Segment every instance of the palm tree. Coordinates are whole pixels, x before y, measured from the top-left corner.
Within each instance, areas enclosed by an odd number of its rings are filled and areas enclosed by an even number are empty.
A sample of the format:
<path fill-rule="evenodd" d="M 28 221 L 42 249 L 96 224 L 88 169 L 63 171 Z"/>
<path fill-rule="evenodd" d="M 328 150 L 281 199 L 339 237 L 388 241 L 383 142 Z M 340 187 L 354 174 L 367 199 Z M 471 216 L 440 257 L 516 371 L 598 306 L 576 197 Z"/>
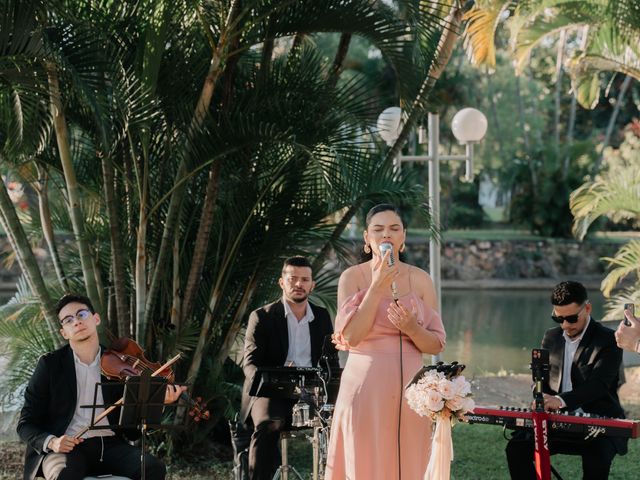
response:
<path fill-rule="evenodd" d="M 506 18 L 510 33 L 510 40 L 517 71 L 524 71 L 534 49 L 547 39 L 559 35 L 558 55 L 556 73 L 556 90 L 555 131 L 556 145 L 560 143 L 559 130 L 562 66 L 564 62 L 571 78 L 573 97 L 583 108 L 594 109 L 600 97 L 601 72 L 605 71 L 622 73 L 627 76 L 623 84 L 610 121 L 605 148 L 631 78 L 640 79 L 640 19 L 637 14 L 637 2 L 630 0 L 612 0 L 604 2 L 598 0 L 578 1 L 554 0 L 519 1 L 492 0 L 479 3 L 465 15 L 466 25 L 466 43 L 469 55 L 475 64 L 495 68 L 495 33 L 499 26 Z M 568 59 L 562 62 L 566 35 L 574 30 L 579 40 L 579 46 Z M 572 144 L 574 115 L 569 119 L 568 144 Z M 566 159 L 562 170 L 563 178 L 567 175 L 569 163 Z M 594 172 L 598 171 L 601 158 L 594 165 Z M 557 158 L 559 150 L 556 146 Z"/>
<path fill-rule="evenodd" d="M 369 125 L 381 107 L 358 75 L 342 80 L 339 66 L 350 34 L 367 38 L 397 73 L 399 101 L 423 112 L 431 83 L 425 81 L 443 47 L 447 8 L 434 11 L 423 2 L 398 2 L 401 8 L 367 0 L 186 2 L 129 3 L 60 0 L 55 2 L 5 2 L 3 15 L 11 29 L 0 32 L 0 61 L 13 69 L 0 69 L 0 135 L 3 165 L 35 187 L 49 209 L 17 222 L 7 205 L 2 210 L 3 227 L 16 239 L 22 228 L 41 239 L 45 231 L 52 258 L 59 258 L 61 268 L 41 273 L 42 284 L 28 276 L 29 284 L 14 299 L 2 323 L 11 326 L 66 288 L 87 290 L 115 334 L 132 334 L 155 354 L 167 356 L 177 351 L 188 352 L 188 364 L 177 367 L 210 398 L 223 388 L 217 380 L 242 327 L 247 312 L 275 296 L 274 286 L 283 256 L 306 253 L 320 265 L 331 251 L 341 260 L 349 254 L 341 235 L 349 220 L 373 202 L 389 199 L 408 205 L 420 204 L 423 194 L 408 173 L 395 174 L 389 157 L 385 161 Z M 338 32 L 345 36 L 335 61 L 325 60 L 306 36 L 312 32 Z M 330 304 L 334 297 L 335 273 L 320 271 L 317 296 Z M 24 238 L 15 247 L 16 257 L 27 266 L 29 255 Z M 36 140 L 14 136 L 15 131 L 32 132 Z M 24 176 L 24 164 L 43 175 Z M 29 348 L 45 350 L 49 345 L 32 341 Z M 21 56 L 7 54 L 19 46 Z"/>
<path fill-rule="evenodd" d="M 609 150 L 605 156 L 606 169 L 592 181 L 586 183 L 571 194 L 571 209 L 574 216 L 573 230 L 576 237 L 583 240 L 593 222 L 601 216 L 605 216 L 615 222 L 627 221 L 640 222 L 640 157 L 637 150 L 640 145 L 640 130 L 637 120 L 626 129 L 625 141 L 617 151 Z M 607 304 L 608 310 L 607 318 L 621 318 L 623 302 L 638 303 L 640 299 L 640 241 L 633 239 L 620 248 L 614 256 L 604 258 L 609 267 L 609 272 L 602 282 L 601 289 L 606 297 L 611 297 Z M 633 287 L 624 288 L 611 296 L 615 288 L 627 277 L 635 280 Z"/>

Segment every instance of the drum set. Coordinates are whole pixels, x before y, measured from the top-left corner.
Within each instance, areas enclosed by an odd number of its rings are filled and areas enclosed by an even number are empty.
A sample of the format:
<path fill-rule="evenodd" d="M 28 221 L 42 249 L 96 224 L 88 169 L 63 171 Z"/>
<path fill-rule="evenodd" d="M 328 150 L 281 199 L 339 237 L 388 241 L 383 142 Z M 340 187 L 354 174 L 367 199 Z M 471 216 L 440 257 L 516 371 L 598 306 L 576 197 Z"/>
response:
<path fill-rule="evenodd" d="M 312 480 L 319 480 L 323 478 L 327 459 L 330 431 L 341 371 L 339 368 L 302 367 L 264 367 L 257 370 L 250 393 L 252 395 L 295 400 L 292 409 L 291 426 L 281 431 L 280 435 L 282 464 L 275 473 L 273 480 L 289 480 L 289 475 L 299 480 L 304 480 L 300 474 L 288 461 L 288 440 L 302 436 L 311 443 L 313 455 Z"/>

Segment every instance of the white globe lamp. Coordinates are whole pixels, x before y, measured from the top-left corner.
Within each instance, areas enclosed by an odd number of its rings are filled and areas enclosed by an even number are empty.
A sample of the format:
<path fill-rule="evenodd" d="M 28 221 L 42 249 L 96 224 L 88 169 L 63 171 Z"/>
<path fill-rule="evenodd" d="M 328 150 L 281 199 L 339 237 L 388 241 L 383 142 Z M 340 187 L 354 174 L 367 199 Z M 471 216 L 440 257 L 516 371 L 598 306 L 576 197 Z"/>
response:
<path fill-rule="evenodd" d="M 400 134 L 403 125 L 402 112 L 401 108 L 397 107 L 389 107 L 380 114 L 377 120 L 377 130 L 382 139 L 390 146 L 396 141 Z"/>
<path fill-rule="evenodd" d="M 456 113 L 452 121 L 452 131 L 457 140 L 462 144 L 474 143 L 482 140 L 486 133 L 488 124 L 485 115 L 477 109 L 471 108 L 464 108 Z"/>

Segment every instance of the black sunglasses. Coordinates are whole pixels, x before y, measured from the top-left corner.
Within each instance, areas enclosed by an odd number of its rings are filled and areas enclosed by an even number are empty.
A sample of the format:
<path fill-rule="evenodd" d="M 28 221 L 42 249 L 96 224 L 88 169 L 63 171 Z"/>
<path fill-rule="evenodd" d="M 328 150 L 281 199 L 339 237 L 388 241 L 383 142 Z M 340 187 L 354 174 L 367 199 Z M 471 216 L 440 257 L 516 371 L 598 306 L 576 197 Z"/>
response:
<path fill-rule="evenodd" d="M 556 316 L 552 312 L 551 317 L 554 322 L 561 324 L 566 321 L 567 323 L 572 324 L 576 323 L 578 321 L 580 313 L 581 313 L 589 302 L 587 300 L 580 308 L 576 314 L 564 316 Z"/>

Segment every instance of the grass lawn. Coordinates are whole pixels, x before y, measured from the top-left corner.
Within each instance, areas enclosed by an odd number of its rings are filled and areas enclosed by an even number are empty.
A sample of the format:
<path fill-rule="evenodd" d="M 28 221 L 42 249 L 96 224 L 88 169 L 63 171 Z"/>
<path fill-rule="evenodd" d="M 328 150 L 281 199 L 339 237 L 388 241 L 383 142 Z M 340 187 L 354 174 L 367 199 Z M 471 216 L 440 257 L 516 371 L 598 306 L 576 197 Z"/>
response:
<path fill-rule="evenodd" d="M 507 442 L 503 436 L 503 431 L 499 426 L 458 424 L 453 429 L 454 457 L 451 473 L 452 480 L 509 480 L 504 450 Z M 214 463 L 209 460 L 188 466 L 176 464 L 169 465 L 168 480 L 233 480 L 232 467 L 231 463 Z M 639 478 L 640 464 L 640 440 L 629 440 L 629 453 L 614 460 L 609 480 L 630 480 Z M 17 442 L 0 442 L 0 480 L 18 478 L 22 467 L 22 454 L 24 447 Z M 303 439 L 297 439 L 290 442 L 290 462 L 306 480 L 311 478 L 312 451 L 310 443 Z M 580 458 L 575 456 L 557 455 L 552 458 L 552 463 L 564 480 L 573 480 L 582 478 Z"/>
<path fill-rule="evenodd" d="M 452 464 L 452 480 L 509 480 L 504 450 L 507 442 L 504 437 L 502 429 L 497 426 L 458 424 L 453 428 L 454 460 Z M 629 454 L 616 457 L 613 463 L 609 478 L 611 480 L 628 480 L 638 478 L 640 469 L 640 440 L 629 440 Z M 580 457 L 564 455 L 557 455 L 552 457 L 552 464 L 564 480 L 572 480 L 582 478 L 582 471 Z"/>
<path fill-rule="evenodd" d="M 454 455 L 451 472 L 451 480 L 509 480 L 509 476 L 504 452 L 507 441 L 504 437 L 502 429 L 498 426 L 458 424 L 453 429 Z M 624 456 L 619 456 L 614 460 L 609 480 L 629 480 L 639 478 L 640 464 L 640 440 L 629 440 L 629 453 Z M 311 445 L 306 440 L 290 440 L 290 462 L 305 479 L 311 479 Z M 552 457 L 552 464 L 565 480 L 572 480 L 583 478 L 580 458 L 576 456 L 557 455 Z M 172 475 L 172 479 L 190 478 L 191 480 L 218 479 L 232 479 L 231 466 L 228 464 L 212 467 L 208 475 L 198 476 L 187 470 L 181 470 Z"/>

